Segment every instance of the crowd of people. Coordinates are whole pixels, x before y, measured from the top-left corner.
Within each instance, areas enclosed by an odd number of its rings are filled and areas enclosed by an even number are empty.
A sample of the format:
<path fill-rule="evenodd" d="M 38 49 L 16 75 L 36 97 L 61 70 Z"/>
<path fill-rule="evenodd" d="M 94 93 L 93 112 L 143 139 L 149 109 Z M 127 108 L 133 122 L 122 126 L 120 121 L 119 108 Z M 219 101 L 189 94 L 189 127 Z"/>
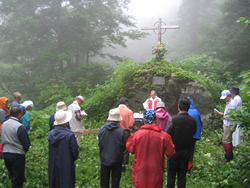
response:
<path fill-rule="evenodd" d="M 129 109 L 129 100 L 124 97 L 120 98 L 118 107 L 109 111 L 107 122 L 99 129 L 98 140 L 101 166 L 100 175 L 100 186 L 103 188 L 108 188 L 111 180 L 112 187 L 117 188 L 120 186 L 120 181 L 122 173 L 128 170 L 129 153 L 134 154 L 133 172 L 132 173 L 133 187 L 140 188 L 159 188 L 163 186 L 164 173 L 166 162 L 165 155 L 167 158 L 167 188 L 175 188 L 176 176 L 178 177 L 177 186 L 181 188 L 186 186 L 186 173 L 193 168 L 193 159 L 195 144 L 197 140 L 201 139 L 201 133 L 202 123 L 200 114 L 195 107 L 193 100 L 189 97 L 179 98 L 177 106 L 179 113 L 172 117 L 168 112 L 164 102 L 157 95 L 156 91 L 152 90 L 148 99 L 142 104 L 145 110 L 143 114 L 144 125 L 141 126 L 138 131 L 132 133 L 133 127 L 135 123 L 134 115 L 131 109 Z M 48 163 L 49 179 L 49 188 L 68 188 L 75 187 L 75 166 L 74 162 L 79 158 L 79 151 L 83 129 L 82 120 L 87 115 L 85 111 L 81 109 L 81 105 L 84 104 L 84 98 L 78 95 L 75 100 L 67 107 L 65 103 L 61 101 L 56 104 L 56 111 L 51 116 L 49 120 L 50 131 L 47 137 L 49 145 L 49 159 Z M 28 111 L 33 108 L 33 102 L 28 100 L 21 103 L 22 96 L 20 92 L 14 92 L 14 100 L 11 105 L 11 110 L 8 106 L 9 98 L 4 97 L 0 97 L 0 133 L 1 137 L 0 154 L 2 153 L 11 181 L 13 187 L 22 187 L 25 179 L 25 156 L 29 149 L 30 145 L 30 141 L 28 131 L 32 130 Z M 224 113 L 218 111 L 218 114 L 223 116 L 223 121 L 224 135 L 223 140 L 225 156 L 221 161 L 229 161 L 233 159 L 233 146 L 239 145 L 241 133 L 239 124 L 234 134 L 232 128 L 235 122 L 228 120 L 228 114 L 231 109 L 235 109 L 241 106 L 242 101 L 239 95 L 239 87 L 233 86 L 231 90 L 223 90 L 220 98 L 226 102 L 226 107 Z M 232 143 L 232 137 L 234 137 L 234 143 Z"/>

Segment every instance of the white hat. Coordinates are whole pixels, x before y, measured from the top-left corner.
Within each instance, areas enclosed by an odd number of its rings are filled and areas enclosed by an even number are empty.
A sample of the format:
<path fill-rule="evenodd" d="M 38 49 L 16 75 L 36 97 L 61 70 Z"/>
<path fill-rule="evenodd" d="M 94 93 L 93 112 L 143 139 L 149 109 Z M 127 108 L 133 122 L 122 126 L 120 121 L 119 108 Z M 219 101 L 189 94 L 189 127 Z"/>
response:
<path fill-rule="evenodd" d="M 79 96 L 76 97 L 76 99 L 78 99 L 82 101 L 83 102 L 84 102 L 84 98 L 83 97 L 79 95 Z"/>
<path fill-rule="evenodd" d="M 56 111 L 62 110 L 66 110 L 67 108 L 66 104 L 62 101 L 61 101 L 57 103 L 56 106 Z"/>
<path fill-rule="evenodd" d="M 72 112 L 70 111 L 66 111 L 60 110 L 56 112 L 54 117 L 55 117 L 54 125 L 61 125 L 66 123 L 69 122 L 72 117 Z"/>
<path fill-rule="evenodd" d="M 109 112 L 109 116 L 107 120 L 108 121 L 114 121 L 119 122 L 117 121 L 122 121 L 123 119 L 120 114 L 120 112 L 118 108 L 114 109 L 111 109 Z"/>
<path fill-rule="evenodd" d="M 24 101 L 23 104 L 20 104 L 26 108 L 27 108 L 29 105 L 32 109 L 34 105 L 32 101 L 30 100 L 26 100 L 28 101 Z"/>
<path fill-rule="evenodd" d="M 224 100 L 227 96 L 231 94 L 229 90 L 223 90 L 221 93 L 221 97 L 219 98 Z"/>

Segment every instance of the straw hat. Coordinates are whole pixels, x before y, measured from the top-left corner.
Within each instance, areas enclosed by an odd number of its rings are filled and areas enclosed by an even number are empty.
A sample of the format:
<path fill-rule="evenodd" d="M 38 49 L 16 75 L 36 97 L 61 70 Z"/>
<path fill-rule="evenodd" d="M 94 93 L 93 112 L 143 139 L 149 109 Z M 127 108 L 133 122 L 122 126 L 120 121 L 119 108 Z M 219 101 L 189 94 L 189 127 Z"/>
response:
<path fill-rule="evenodd" d="M 120 112 L 118 108 L 114 109 L 111 109 L 109 112 L 109 116 L 107 120 L 108 121 L 114 121 L 119 122 L 117 121 L 122 121 L 123 119 L 120 114 Z"/>
<path fill-rule="evenodd" d="M 84 98 L 83 97 L 79 95 L 79 96 L 76 97 L 76 99 L 78 99 L 82 101 L 83 102 L 84 102 Z"/>
<path fill-rule="evenodd" d="M 62 125 L 68 122 L 69 122 L 72 117 L 72 112 L 70 111 L 66 111 L 60 110 L 56 112 L 54 117 L 55 117 L 54 125 Z"/>
<path fill-rule="evenodd" d="M 57 103 L 56 106 L 56 111 L 63 110 L 67 110 L 67 108 L 66 104 L 62 101 L 61 101 Z"/>

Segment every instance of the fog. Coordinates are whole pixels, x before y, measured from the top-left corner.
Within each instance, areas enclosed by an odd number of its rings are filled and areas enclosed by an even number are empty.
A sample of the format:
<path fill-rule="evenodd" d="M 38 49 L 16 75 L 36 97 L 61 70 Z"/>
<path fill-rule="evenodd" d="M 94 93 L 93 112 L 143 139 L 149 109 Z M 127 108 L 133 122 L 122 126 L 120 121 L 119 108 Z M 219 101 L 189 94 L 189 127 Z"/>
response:
<path fill-rule="evenodd" d="M 24 91 L 32 96 L 43 95 L 39 100 L 44 101 L 46 97 L 56 92 L 49 85 L 56 87 L 60 85 L 70 88 L 63 89 L 68 96 L 68 91 L 87 92 L 89 88 L 93 88 L 98 84 L 104 83 L 105 79 L 112 74 L 114 67 L 109 65 L 114 65 L 123 59 L 129 59 L 136 62 L 144 62 L 153 59 L 152 47 L 156 45 L 158 40 L 157 31 L 149 30 L 142 31 L 141 27 L 153 27 L 160 17 L 166 25 L 179 25 L 179 29 L 168 29 L 162 36 L 161 41 L 166 44 L 168 49 L 167 60 L 173 62 L 183 58 L 188 55 L 192 58 L 196 55 L 200 56 L 213 54 L 225 63 L 226 71 L 232 71 L 236 75 L 249 64 L 249 27 L 245 29 L 244 24 L 235 22 L 241 17 L 249 18 L 249 1 L 217 0 L 206 1 L 202 0 L 133 0 L 127 5 L 127 0 L 104 1 L 100 0 L 60 1 L 23 1 L 17 6 L 15 1 L 0 1 L 0 29 L 1 33 L 0 42 L 0 53 L 1 59 L 0 63 L 1 75 L 0 93 L 6 93 L 10 94 L 15 91 Z M 230 66 L 230 62 L 234 62 L 239 71 Z M 143 39 L 138 31 L 148 33 Z M 45 89 L 52 89 L 45 94 Z M 125 40 L 127 48 L 123 48 Z M 9 74 L 17 76 L 9 78 Z M 80 86 L 83 82 L 85 86 Z"/>
<path fill-rule="evenodd" d="M 125 11 L 127 14 L 132 15 L 135 19 L 136 26 L 138 30 L 141 30 L 141 27 L 152 27 L 158 20 L 158 18 L 162 18 L 162 21 L 168 25 L 176 25 L 178 18 L 177 14 L 179 10 L 182 0 L 156 0 L 152 1 L 148 0 L 132 0 L 128 7 L 128 10 Z M 107 51 L 110 53 L 115 54 L 119 56 L 128 58 L 134 61 L 141 62 L 147 61 L 152 59 L 152 48 L 157 42 L 158 38 L 156 29 L 155 33 L 153 30 L 147 30 L 143 31 L 149 35 L 140 40 L 128 40 L 126 44 L 127 44 L 127 48 L 124 48 L 117 46 L 116 49 L 111 49 Z M 170 30 L 169 28 L 162 36 L 162 42 L 167 44 L 167 48 L 169 49 L 169 53 L 175 51 L 176 46 L 175 42 L 178 32 L 181 32 L 177 29 Z"/>
<path fill-rule="evenodd" d="M 148 0 L 132 0 L 125 12 L 130 15 L 134 16 L 137 29 L 142 31 L 141 28 L 142 27 L 152 27 L 158 20 L 159 17 L 167 25 L 178 25 L 181 27 L 178 29 L 168 29 L 162 36 L 162 43 L 166 43 L 168 50 L 168 54 L 166 58 L 170 61 L 174 61 L 184 56 L 193 51 L 194 45 L 196 45 L 196 41 L 200 38 L 198 29 L 198 25 L 203 23 L 209 22 L 209 24 L 213 23 L 216 18 L 221 14 L 219 10 L 219 4 L 226 0 L 217 0 L 209 2 L 201 2 L 197 3 L 197 5 L 195 1 L 190 1 L 190 5 L 186 5 L 189 3 L 187 1 L 183 2 L 182 0 L 156 0 L 152 1 Z M 152 47 L 158 42 L 157 30 L 146 30 L 142 32 L 144 32 L 149 35 L 140 40 L 128 40 L 126 44 L 127 44 L 127 48 L 123 48 L 117 45 L 115 49 L 110 49 L 106 52 L 130 59 L 137 62 L 144 62 L 152 59 Z M 184 9 L 186 12 L 180 10 L 184 2 Z M 196 38 L 195 41 L 190 41 L 191 39 L 186 38 Z M 185 20 L 185 14 L 191 14 L 187 16 L 187 20 Z M 211 7 L 201 7 L 207 4 Z M 204 14 L 204 17 L 200 17 L 199 13 L 200 14 Z M 187 36 L 192 35 L 194 36 Z"/>

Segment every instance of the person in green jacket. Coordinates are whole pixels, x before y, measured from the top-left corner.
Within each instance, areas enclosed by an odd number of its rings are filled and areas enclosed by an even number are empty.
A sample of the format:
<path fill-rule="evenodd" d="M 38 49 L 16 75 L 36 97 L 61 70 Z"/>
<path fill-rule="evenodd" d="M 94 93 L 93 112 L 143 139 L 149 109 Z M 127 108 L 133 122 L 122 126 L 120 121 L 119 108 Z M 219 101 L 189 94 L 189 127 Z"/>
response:
<path fill-rule="evenodd" d="M 28 101 L 25 101 L 21 104 L 16 104 L 16 106 L 20 106 L 21 108 L 25 108 L 26 111 L 20 120 L 20 121 L 24 127 L 28 130 L 31 130 L 31 126 L 30 117 L 28 111 L 32 109 L 34 105 L 32 101 L 30 100 L 26 100 Z"/>

